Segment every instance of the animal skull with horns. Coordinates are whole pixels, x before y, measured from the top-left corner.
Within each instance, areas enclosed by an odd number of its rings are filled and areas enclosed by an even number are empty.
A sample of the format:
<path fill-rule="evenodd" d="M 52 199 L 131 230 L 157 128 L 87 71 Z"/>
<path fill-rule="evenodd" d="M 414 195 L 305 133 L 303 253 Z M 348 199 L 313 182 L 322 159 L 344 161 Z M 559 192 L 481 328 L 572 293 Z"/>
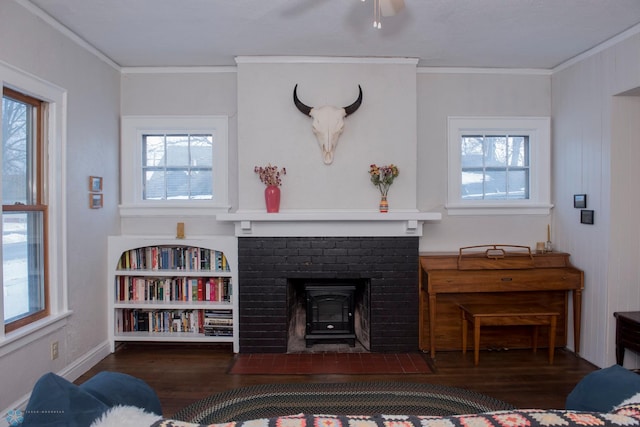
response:
<path fill-rule="evenodd" d="M 333 162 L 334 151 L 339 137 L 343 131 L 344 127 L 344 118 L 355 112 L 360 106 L 362 102 L 362 90 L 359 84 L 359 95 L 355 102 L 348 106 L 340 108 L 333 106 L 310 107 L 301 102 L 297 95 L 297 83 L 294 88 L 293 95 L 294 105 L 304 114 L 313 118 L 312 128 L 322 151 L 323 159 L 324 163 L 328 165 Z"/>

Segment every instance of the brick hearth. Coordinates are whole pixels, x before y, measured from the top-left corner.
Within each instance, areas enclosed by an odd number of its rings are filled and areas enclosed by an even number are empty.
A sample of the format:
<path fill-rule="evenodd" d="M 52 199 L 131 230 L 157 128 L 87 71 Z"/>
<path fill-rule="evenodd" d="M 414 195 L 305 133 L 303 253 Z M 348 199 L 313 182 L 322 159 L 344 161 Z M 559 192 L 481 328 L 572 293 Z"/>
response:
<path fill-rule="evenodd" d="M 406 352 L 418 350 L 418 237 L 240 237 L 239 242 L 239 317 L 240 349 L 241 353 L 283 353 L 287 351 L 288 337 L 288 293 L 290 279 L 368 279 L 370 284 L 370 351 L 375 352 Z"/>

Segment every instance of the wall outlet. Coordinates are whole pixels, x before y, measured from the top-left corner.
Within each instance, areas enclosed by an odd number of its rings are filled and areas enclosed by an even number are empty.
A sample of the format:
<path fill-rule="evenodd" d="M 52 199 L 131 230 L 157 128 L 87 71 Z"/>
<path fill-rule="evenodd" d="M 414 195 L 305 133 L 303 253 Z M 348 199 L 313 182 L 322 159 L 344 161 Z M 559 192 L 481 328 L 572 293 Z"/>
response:
<path fill-rule="evenodd" d="M 51 343 L 51 360 L 54 360 L 58 358 L 59 356 L 59 345 L 58 341 L 55 341 Z"/>

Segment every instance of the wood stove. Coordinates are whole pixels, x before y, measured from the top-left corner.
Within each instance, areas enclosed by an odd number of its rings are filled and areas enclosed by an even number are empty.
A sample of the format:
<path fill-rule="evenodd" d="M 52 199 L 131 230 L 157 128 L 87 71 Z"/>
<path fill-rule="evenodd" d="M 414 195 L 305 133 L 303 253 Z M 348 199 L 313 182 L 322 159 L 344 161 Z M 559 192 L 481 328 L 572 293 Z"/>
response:
<path fill-rule="evenodd" d="M 306 284 L 304 288 L 306 303 L 306 329 L 305 338 L 306 346 L 310 347 L 318 341 L 345 341 L 354 348 L 356 339 L 354 318 L 355 308 L 355 299 L 356 285 L 318 285 Z"/>

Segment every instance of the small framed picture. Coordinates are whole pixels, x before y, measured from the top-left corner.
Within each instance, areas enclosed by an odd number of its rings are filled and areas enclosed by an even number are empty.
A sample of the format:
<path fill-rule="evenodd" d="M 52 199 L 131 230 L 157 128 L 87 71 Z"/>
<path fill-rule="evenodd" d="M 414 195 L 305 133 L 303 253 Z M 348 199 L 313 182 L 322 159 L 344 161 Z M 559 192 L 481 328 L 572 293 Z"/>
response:
<path fill-rule="evenodd" d="M 103 177 L 91 176 L 89 178 L 89 191 L 96 193 L 98 192 L 102 192 L 103 188 Z"/>
<path fill-rule="evenodd" d="M 587 195 L 585 194 L 577 194 L 575 195 L 574 196 L 574 208 L 585 209 L 587 206 Z"/>
<path fill-rule="evenodd" d="M 99 194 L 91 193 L 90 196 L 90 208 L 93 209 L 99 209 L 103 207 L 103 194 Z"/>
<path fill-rule="evenodd" d="M 581 210 L 581 221 L 579 221 L 583 224 L 594 224 L 594 211 L 592 210 Z"/>

